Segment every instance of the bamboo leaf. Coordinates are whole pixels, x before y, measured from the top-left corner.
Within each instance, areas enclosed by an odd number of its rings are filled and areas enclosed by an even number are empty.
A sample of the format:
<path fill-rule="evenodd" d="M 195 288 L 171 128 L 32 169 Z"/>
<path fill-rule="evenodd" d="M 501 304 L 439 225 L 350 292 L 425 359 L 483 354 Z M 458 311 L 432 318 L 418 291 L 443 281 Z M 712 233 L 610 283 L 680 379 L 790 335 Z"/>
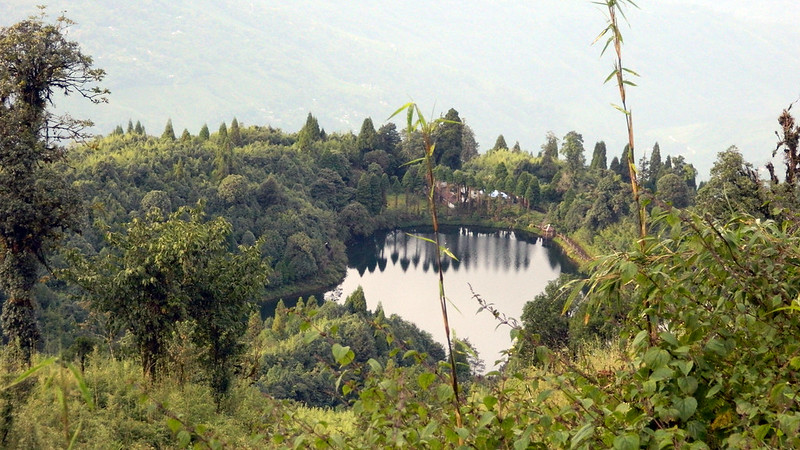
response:
<path fill-rule="evenodd" d="M 424 161 L 426 159 L 423 157 L 410 161 L 409 161 L 401 165 L 400 167 L 402 167 L 419 163 Z"/>
<path fill-rule="evenodd" d="M 396 116 L 404 110 L 411 109 L 413 105 L 413 101 L 405 104 L 399 108 L 392 114 L 391 114 L 387 120 L 390 120 Z"/>
<path fill-rule="evenodd" d="M 78 424 L 77 428 L 73 434 L 71 439 L 67 448 L 67 450 L 70 450 L 74 448 L 77 441 L 77 439 L 82 429 L 82 425 L 83 421 L 81 419 Z"/>
<path fill-rule="evenodd" d="M 573 280 L 564 285 L 563 289 L 571 289 L 570 293 L 565 302 L 562 311 L 562 315 L 566 314 L 572 306 L 574 302 L 578 295 L 582 293 L 583 288 L 585 287 L 585 280 Z"/>
<path fill-rule="evenodd" d="M 8 389 L 18 384 L 23 381 L 36 372 L 47 366 L 51 365 L 57 358 L 49 358 L 32 367 L 25 371 L 8 385 L 4 386 L 0 391 Z"/>
<path fill-rule="evenodd" d="M 427 123 L 424 117 L 424 116 L 418 106 L 419 105 L 413 104 L 414 108 L 416 112 L 418 118 L 418 122 L 422 125 L 423 130 L 427 128 Z"/>
<path fill-rule="evenodd" d="M 604 81 L 604 83 L 606 83 L 612 79 L 618 72 L 615 68 L 606 78 Z"/>
<path fill-rule="evenodd" d="M 78 383 L 78 387 L 85 402 L 88 406 L 90 410 L 94 410 L 94 404 L 92 396 L 83 376 L 72 364 L 68 365 L 70 370 L 73 374 Z"/>
<path fill-rule="evenodd" d="M 457 257 L 447 248 L 442 246 L 440 246 L 440 250 L 446 255 L 452 259 L 452 260 L 459 261 Z"/>
<path fill-rule="evenodd" d="M 623 68 L 622 70 L 630 74 L 635 76 L 640 77 L 640 75 L 636 72 L 631 69 L 627 68 Z"/>
<path fill-rule="evenodd" d="M 625 109 L 620 106 L 615 104 L 611 104 L 611 106 L 626 115 L 629 115 L 630 113 L 629 111 Z"/>

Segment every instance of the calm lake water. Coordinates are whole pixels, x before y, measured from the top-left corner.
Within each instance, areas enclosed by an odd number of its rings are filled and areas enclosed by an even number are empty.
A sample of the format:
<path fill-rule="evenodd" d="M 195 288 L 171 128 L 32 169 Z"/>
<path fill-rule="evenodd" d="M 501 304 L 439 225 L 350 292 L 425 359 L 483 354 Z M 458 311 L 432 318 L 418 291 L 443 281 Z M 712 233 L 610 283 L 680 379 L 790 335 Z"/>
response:
<path fill-rule="evenodd" d="M 449 300 L 448 313 L 451 330 L 459 337 L 466 337 L 476 348 L 487 369 L 491 369 L 501 356 L 501 351 L 509 348 L 511 343 L 508 326 L 497 327 L 498 323 L 488 311 L 477 312 L 480 306 L 474 297 L 473 292 L 510 317 L 519 318 L 525 303 L 543 291 L 548 282 L 558 277 L 562 270 L 571 271 L 575 269 L 558 246 L 528 233 L 461 227 L 443 227 L 440 233 L 441 243 L 453 253 L 459 260 L 446 259 L 444 267 L 445 293 Z M 445 337 L 438 297 L 438 276 L 436 270 L 434 245 L 409 234 L 433 239 L 431 230 L 421 229 L 380 233 L 348 248 L 348 270 L 343 283 L 334 290 L 326 294 L 326 298 L 342 301 L 360 285 L 364 290 L 369 310 L 374 311 L 380 302 L 387 315 L 397 314 L 432 334 L 437 341 L 444 342 Z"/>

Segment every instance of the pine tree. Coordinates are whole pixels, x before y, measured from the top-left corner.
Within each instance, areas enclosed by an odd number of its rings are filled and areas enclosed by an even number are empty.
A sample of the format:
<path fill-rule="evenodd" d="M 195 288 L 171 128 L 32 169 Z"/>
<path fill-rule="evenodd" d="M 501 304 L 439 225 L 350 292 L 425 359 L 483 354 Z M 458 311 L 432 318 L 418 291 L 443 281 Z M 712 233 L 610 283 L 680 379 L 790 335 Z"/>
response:
<path fill-rule="evenodd" d="M 163 133 L 162 134 L 161 139 L 165 140 L 174 141 L 176 138 L 173 127 L 172 122 L 170 117 L 167 122 Z"/>
<path fill-rule="evenodd" d="M 591 169 L 607 169 L 607 165 L 606 146 L 604 141 L 600 141 L 595 144 L 592 160 L 590 166 Z"/>
<path fill-rule="evenodd" d="M 559 155 L 558 154 L 558 139 L 552 131 L 548 131 L 546 135 L 546 142 L 542 146 L 542 153 L 541 155 L 545 158 L 549 158 L 553 160 L 557 160 Z"/>
<path fill-rule="evenodd" d="M 492 149 L 493 151 L 503 149 L 508 149 L 504 136 L 501 133 L 497 138 L 493 148 Z"/>
<path fill-rule="evenodd" d="M 653 191 L 655 191 L 657 181 L 660 177 L 663 166 L 660 153 L 660 145 L 656 142 L 653 147 L 649 162 L 650 175 L 647 183 L 647 187 Z"/>
<path fill-rule="evenodd" d="M 435 164 L 443 165 L 452 169 L 459 169 L 462 167 L 463 139 L 463 125 L 457 111 L 452 107 L 444 117 L 445 121 L 440 126 L 435 137 L 436 141 L 436 145 L 434 159 Z"/>
<path fill-rule="evenodd" d="M 363 122 L 358 136 L 356 142 L 357 149 L 362 157 L 366 153 L 377 149 L 379 143 L 378 136 L 373 124 L 372 119 L 368 117 Z"/>
<path fill-rule="evenodd" d="M 303 150 L 308 150 L 313 142 L 321 140 L 321 131 L 317 119 L 309 112 L 306 122 L 302 129 L 298 133 L 298 138 L 297 143 L 299 148 Z"/>
<path fill-rule="evenodd" d="M 235 116 L 231 124 L 229 132 L 229 138 L 231 143 L 233 147 L 238 147 L 242 145 L 242 141 L 239 123 Z"/>
<path fill-rule="evenodd" d="M 210 132 L 208 127 L 207 124 L 204 124 L 201 129 L 198 135 L 199 140 L 202 142 L 202 141 L 206 141 L 210 139 Z"/>
<path fill-rule="evenodd" d="M 228 140 L 228 133 L 226 124 L 223 120 L 219 128 L 217 137 L 220 142 L 224 142 Z"/>
<path fill-rule="evenodd" d="M 620 167 L 618 172 L 621 177 L 623 182 L 630 183 L 631 180 L 630 175 L 630 171 L 628 161 L 628 156 L 630 152 L 630 148 L 628 144 L 626 144 L 622 154 L 620 158 L 619 163 Z"/>

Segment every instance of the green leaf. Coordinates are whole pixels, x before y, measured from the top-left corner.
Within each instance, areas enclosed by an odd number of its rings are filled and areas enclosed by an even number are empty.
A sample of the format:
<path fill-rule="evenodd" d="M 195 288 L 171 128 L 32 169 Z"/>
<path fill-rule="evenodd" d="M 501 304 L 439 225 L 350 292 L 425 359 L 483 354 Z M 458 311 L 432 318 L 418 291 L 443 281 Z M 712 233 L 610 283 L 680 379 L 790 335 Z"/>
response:
<path fill-rule="evenodd" d="M 680 345 L 677 339 L 672 333 L 668 332 L 664 332 L 660 333 L 659 336 L 663 340 L 669 344 L 674 347 L 678 347 Z"/>
<path fill-rule="evenodd" d="M 636 434 L 627 434 L 620 436 L 616 436 L 613 442 L 613 448 L 617 450 L 638 450 L 640 447 L 640 437 Z"/>
<path fill-rule="evenodd" d="M 642 330 L 636 335 L 632 343 L 632 348 L 639 350 L 643 349 L 648 343 L 647 339 L 649 335 L 646 330 Z"/>
<path fill-rule="evenodd" d="M 369 366 L 370 366 L 372 371 L 379 374 L 383 371 L 383 368 L 380 362 L 379 362 L 373 358 L 370 358 L 367 362 Z"/>
<path fill-rule="evenodd" d="M 77 428 L 73 434 L 71 439 L 67 448 L 67 450 L 70 450 L 74 448 L 77 441 L 77 439 L 82 429 L 83 420 L 81 420 L 78 424 Z"/>
<path fill-rule="evenodd" d="M 353 352 L 349 346 L 343 346 L 338 343 L 334 343 L 332 347 L 332 351 L 334 359 L 341 367 L 343 367 L 349 364 L 354 360 L 355 356 Z"/>
<path fill-rule="evenodd" d="M 441 248 L 440 246 L 441 251 L 447 256 L 451 258 L 451 259 L 455 261 L 459 261 L 457 257 L 447 248 L 442 246 Z"/>
<path fill-rule="evenodd" d="M 716 338 L 712 338 L 706 345 L 704 349 L 707 352 L 715 353 L 717 355 L 721 357 L 726 357 L 728 354 L 728 350 L 725 345 L 724 342 Z"/>
<path fill-rule="evenodd" d="M 188 431 L 184 430 L 180 430 L 177 435 L 178 443 L 179 447 L 183 448 L 187 448 L 191 442 L 191 435 Z"/>
<path fill-rule="evenodd" d="M 622 70 L 630 74 L 635 76 L 640 77 L 640 75 L 636 72 L 628 68 L 623 68 Z"/>
<path fill-rule="evenodd" d="M 755 429 L 754 431 L 754 435 L 757 440 L 763 442 L 766 437 L 769 433 L 771 429 L 772 428 L 770 424 L 763 424 Z"/>
<path fill-rule="evenodd" d="M 477 427 L 480 428 L 486 427 L 488 424 L 495 420 L 497 416 L 496 415 L 493 411 L 486 411 L 481 415 L 481 419 L 478 423 Z"/>
<path fill-rule="evenodd" d="M 698 387 L 698 382 L 696 378 L 692 376 L 686 376 L 678 378 L 678 385 L 682 393 L 690 395 L 694 394 Z"/>
<path fill-rule="evenodd" d="M 424 156 L 423 158 L 419 158 L 409 161 L 405 163 L 400 166 L 401 167 L 407 166 L 419 163 L 425 161 L 425 160 Z"/>
<path fill-rule="evenodd" d="M 420 374 L 418 378 L 418 384 L 423 390 L 427 390 L 430 385 L 435 381 L 436 377 L 435 373 L 425 372 Z"/>
<path fill-rule="evenodd" d="M 402 359 L 405 359 L 411 357 L 416 357 L 418 354 L 419 353 L 415 350 L 407 350 L 403 355 Z"/>
<path fill-rule="evenodd" d="M 317 339 L 320 335 L 319 331 L 315 329 L 309 329 L 305 334 L 303 338 L 305 344 L 308 344 L 312 342 Z"/>
<path fill-rule="evenodd" d="M 717 383 L 708 390 L 705 397 L 707 398 L 711 398 L 715 395 L 721 390 L 722 386 L 720 383 Z"/>
<path fill-rule="evenodd" d="M 530 437 L 528 436 L 523 436 L 523 437 L 519 439 L 514 442 L 514 446 L 515 450 L 523 450 L 528 448 L 530 443 Z"/>
<path fill-rule="evenodd" d="M 684 397 L 686 398 L 679 399 L 675 401 L 675 406 L 678 412 L 679 418 L 684 422 L 688 420 L 695 412 L 697 408 L 697 400 L 693 397 Z"/>
<path fill-rule="evenodd" d="M 437 389 L 437 397 L 439 401 L 443 402 L 449 400 L 453 397 L 453 391 L 452 387 L 446 384 L 440 384 Z"/>
<path fill-rule="evenodd" d="M 626 115 L 629 115 L 630 113 L 631 112 L 627 110 L 620 106 L 615 104 L 611 104 L 611 106 L 621 112 Z"/>
<path fill-rule="evenodd" d="M 30 368 L 24 372 L 15 379 L 8 385 L 1 387 L 0 391 L 8 389 L 18 384 L 23 381 L 36 372 L 47 366 L 52 364 L 57 358 L 49 358 Z"/>
<path fill-rule="evenodd" d="M 74 366 L 70 364 L 68 366 L 78 383 L 78 386 L 82 396 L 90 411 L 94 409 L 94 405 L 93 398 L 89 389 L 81 373 Z"/>
<path fill-rule="evenodd" d="M 167 420 L 167 425 L 170 430 L 174 433 L 177 433 L 182 427 L 183 426 L 181 422 L 177 419 L 172 417 L 168 417 Z"/>
<path fill-rule="evenodd" d="M 617 70 L 615 68 L 607 77 L 604 81 L 604 83 L 606 83 L 610 80 L 617 74 Z"/>
<path fill-rule="evenodd" d="M 630 261 L 626 261 L 621 265 L 620 269 L 621 283 L 625 284 L 632 280 L 638 272 L 638 266 L 634 263 Z"/>
<path fill-rule="evenodd" d="M 578 447 L 587 439 L 591 437 L 594 433 L 595 428 L 593 424 L 590 422 L 583 425 L 575 434 L 572 439 L 571 443 L 570 448 L 574 449 Z"/>

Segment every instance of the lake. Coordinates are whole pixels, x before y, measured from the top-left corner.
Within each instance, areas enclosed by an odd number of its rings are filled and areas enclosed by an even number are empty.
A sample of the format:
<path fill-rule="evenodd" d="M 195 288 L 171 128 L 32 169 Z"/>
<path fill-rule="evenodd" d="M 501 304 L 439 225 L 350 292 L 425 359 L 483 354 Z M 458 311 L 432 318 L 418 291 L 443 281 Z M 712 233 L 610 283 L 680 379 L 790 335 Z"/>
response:
<path fill-rule="evenodd" d="M 543 291 L 549 281 L 557 278 L 562 271 L 574 271 L 574 266 L 557 245 L 528 233 L 464 227 L 442 227 L 440 234 L 441 244 L 450 250 L 459 260 L 446 259 L 443 266 L 446 296 L 449 300 L 448 315 L 451 329 L 457 337 L 468 338 L 489 370 L 511 344 L 508 326 L 500 326 L 488 311 L 477 312 L 480 306 L 474 296 L 478 295 L 506 315 L 519 319 L 525 303 Z M 369 309 L 374 311 L 380 302 L 387 316 L 397 314 L 429 332 L 441 343 L 446 341 L 438 298 L 438 277 L 436 269 L 434 244 L 410 235 L 433 239 L 431 228 L 378 233 L 363 241 L 348 247 L 348 267 L 345 279 L 335 290 L 325 294 L 326 298 L 342 301 L 360 285 L 364 291 Z"/>

